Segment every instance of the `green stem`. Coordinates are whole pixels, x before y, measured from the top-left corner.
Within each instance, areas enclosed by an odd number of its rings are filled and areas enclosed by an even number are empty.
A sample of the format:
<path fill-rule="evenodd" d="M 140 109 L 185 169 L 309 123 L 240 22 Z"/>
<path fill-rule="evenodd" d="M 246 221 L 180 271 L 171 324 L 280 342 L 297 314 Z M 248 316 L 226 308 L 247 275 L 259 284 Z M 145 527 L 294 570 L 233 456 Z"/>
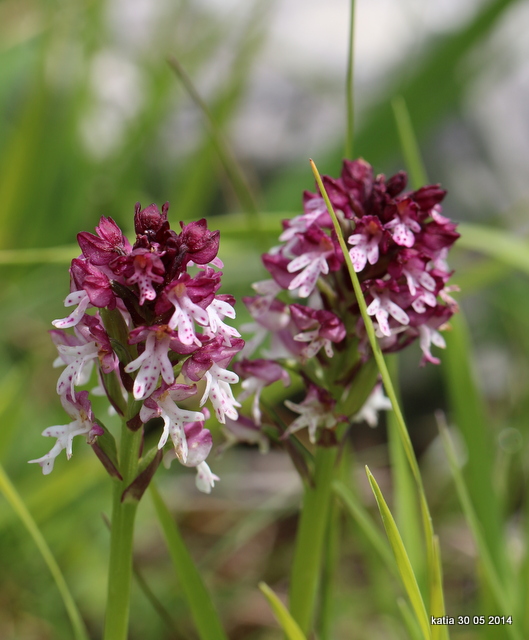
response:
<path fill-rule="evenodd" d="M 327 448 L 319 447 L 316 452 L 315 459 L 315 487 L 306 487 L 300 519 L 297 532 L 290 588 L 290 611 L 304 634 L 308 635 L 312 624 L 316 595 L 318 589 L 325 534 L 328 518 L 332 489 L 332 483 L 337 455 L 337 447 Z"/>
<path fill-rule="evenodd" d="M 127 486 L 134 480 L 137 471 L 142 434 L 141 430 L 134 432 L 127 427 L 126 422 L 132 411 L 134 401 L 132 396 L 129 401 L 129 409 L 122 426 L 122 433 L 120 447 L 120 470 L 123 480 L 116 480 L 114 488 L 109 569 L 106 618 L 105 619 L 104 640 L 126 640 L 128 631 L 131 580 L 132 574 L 132 556 L 134 523 L 138 502 L 122 502 L 122 495 Z"/>
<path fill-rule="evenodd" d="M 318 629 L 319 631 L 318 637 L 322 640 L 330 640 L 332 636 L 333 621 L 335 608 L 334 604 L 335 598 L 336 577 L 339 555 L 339 547 L 341 528 L 341 509 L 336 499 L 332 495 L 329 510 L 325 539 L 325 547 L 323 553 L 323 563 L 321 583 L 321 603 Z"/>

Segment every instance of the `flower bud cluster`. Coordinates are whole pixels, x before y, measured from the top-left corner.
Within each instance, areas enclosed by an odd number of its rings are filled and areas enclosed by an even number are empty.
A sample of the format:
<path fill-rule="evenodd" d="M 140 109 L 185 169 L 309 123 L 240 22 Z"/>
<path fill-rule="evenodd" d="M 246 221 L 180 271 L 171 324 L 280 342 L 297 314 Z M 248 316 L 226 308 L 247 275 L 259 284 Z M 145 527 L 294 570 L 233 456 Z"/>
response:
<path fill-rule="evenodd" d="M 181 226 L 180 234 L 169 228 L 167 202 L 160 211 L 154 204 L 142 210 L 137 203 L 134 218 L 136 240 L 132 246 L 112 218 L 102 217 L 95 234 L 84 232 L 77 235 L 82 254 L 70 263 L 71 289 L 64 306 L 75 308 L 66 318 L 53 321 L 55 329 L 50 332 L 59 354 L 57 365 L 65 365 L 56 386 L 66 412 L 74 419 L 70 424 L 48 428 L 42 435 L 57 437 L 57 442 L 49 453 L 36 461 L 45 474 L 50 473 L 57 455 L 64 449 L 71 457 L 73 436 L 83 434 L 91 445 L 105 431 L 94 419 L 87 391 L 76 391 L 76 387 L 87 383 L 95 363 L 101 384 L 98 391 L 106 394 L 115 410 L 125 417 L 130 428 L 136 430 L 153 418 L 161 417 L 165 426 L 157 446 L 161 451 L 169 438 L 180 463 L 197 468 L 197 487 L 208 493 L 216 480 L 205 461 L 212 446 L 211 434 L 203 425 L 210 412 L 204 406 L 208 400 L 218 421 L 237 420 L 237 403 L 229 386 L 238 381 L 238 376 L 228 369 L 231 358 L 245 346 L 239 332 L 224 321 L 235 317 L 233 296 L 219 293 L 222 262 L 218 259 L 219 233 L 208 230 L 205 219 Z M 186 408 L 189 398 L 196 398 L 197 411 Z"/>
<path fill-rule="evenodd" d="M 241 361 L 236 370 L 245 377 L 244 388 L 260 390 L 271 382 L 270 363 L 278 367 L 278 360 L 301 373 L 307 389 L 306 399 L 300 404 L 286 405 L 300 415 L 289 428 L 288 433 L 308 425 L 310 438 L 314 443 L 318 427 L 332 428 L 339 420 L 351 420 L 361 408 L 347 403 L 346 399 L 361 368 L 372 357 L 367 335 L 340 246 L 324 200 L 320 193 L 305 192 L 303 200 L 304 214 L 283 222 L 282 243 L 263 256 L 263 264 L 273 279 L 254 284 L 257 295 L 243 299 L 253 319 L 254 336 L 248 340 L 242 355 L 248 359 L 265 340 L 269 339 L 266 359 Z M 365 160 L 345 161 L 339 179 L 324 176 L 323 182 L 349 247 L 350 257 L 359 279 L 381 348 L 386 353 L 398 351 L 418 338 L 422 352 L 421 364 L 440 362 L 431 352 L 431 346 L 445 347 L 441 331 L 458 306 L 449 294 L 455 288 L 447 285 L 451 273 L 446 262 L 447 252 L 459 236 L 455 224 L 441 214 L 441 204 L 446 192 L 437 185 L 425 186 L 415 191 L 405 191 L 407 176 L 401 171 L 387 180 L 384 175 L 375 176 L 372 168 Z M 379 387 L 370 398 L 369 416 L 378 407 L 388 407 Z M 256 400 L 253 406 L 253 419 L 258 426 L 262 417 Z M 272 380 L 284 379 L 286 372 L 279 367 Z M 369 392 L 377 381 L 374 377 Z"/>

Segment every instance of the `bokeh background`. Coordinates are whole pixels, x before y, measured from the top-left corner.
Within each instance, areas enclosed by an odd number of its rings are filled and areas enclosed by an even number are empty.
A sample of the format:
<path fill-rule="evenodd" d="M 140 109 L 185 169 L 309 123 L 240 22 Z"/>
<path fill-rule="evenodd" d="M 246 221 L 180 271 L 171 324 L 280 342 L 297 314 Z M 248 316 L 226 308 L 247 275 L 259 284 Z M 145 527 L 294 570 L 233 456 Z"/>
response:
<path fill-rule="evenodd" d="M 56 555 L 94 638 L 101 636 L 109 536 L 100 514 L 110 510 L 109 480 L 88 447 L 76 441 L 73 460 L 58 459 L 53 474 L 45 478 L 27 460 L 41 456 L 50 448 L 40 431 L 65 420 L 55 389 L 54 349 L 47 333 L 52 319 L 65 316 L 69 260 L 76 255 L 75 234 L 95 227 L 101 215 L 111 216 L 130 234 L 134 204 L 170 201 L 171 225 L 203 217 L 222 232 L 220 256 L 225 263 L 223 291 L 239 296 L 251 294 L 250 283 L 265 276 L 258 255 L 278 238 L 280 218 L 300 213 L 302 190 L 314 188 L 308 158 L 313 157 L 322 173 L 338 175 L 344 150 L 345 88 L 349 7 L 347 0 L 69 0 L 0 0 L 0 459 Z M 405 98 L 430 180 L 449 189 L 443 212 L 457 221 L 478 224 L 522 239 L 529 231 L 529 2 L 518 0 L 357 0 L 355 54 L 355 152 L 388 176 L 404 166 L 390 100 L 398 94 Z M 419 369 L 418 346 L 402 356 L 400 363 L 404 407 L 421 464 L 444 557 L 449 612 L 487 614 L 477 608 L 476 551 L 458 505 L 432 413 L 439 407 L 456 416 L 465 408 L 452 383 L 460 372 L 474 371 L 479 401 L 464 435 L 476 503 L 493 501 L 490 529 L 503 529 L 493 541 L 522 563 L 524 556 L 523 509 L 528 468 L 528 350 L 529 284 L 526 276 L 464 243 L 451 259 L 469 329 L 464 352 L 447 353 L 442 366 Z M 281 637 L 256 583 L 263 578 L 281 594 L 285 593 L 301 485 L 287 457 L 278 449 L 263 457 L 251 447 L 236 447 L 211 463 L 222 479 L 210 496 L 199 495 L 187 469 L 160 470 L 159 484 L 219 605 L 230 639 L 264 640 Z M 69 624 L 54 584 L 34 544 L 7 502 L 0 497 L 0 639 L 60 640 L 72 637 Z M 338 578 L 335 638 L 406 638 L 394 601 L 399 586 L 391 582 L 352 524 L 343 523 L 348 537 Z M 147 496 L 139 511 L 136 558 L 139 570 L 174 622 L 159 616 L 138 585 L 134 590 L 130 640 L 196 637 Z M 167 60 L 172 56 L 180 62 L 242 168 L 257 205 L 258 216 L 238 198 L 223 165 L 206 117 Z M 391 494 L 386 433 L 383 423 L 376 431 L 359 424 L 354 439 L 358 468 L 350 471 L 367 506 L 374 507 L 361 472 L 367 462 Z M 481 451 L 477 464 L 468 452 L 469 438 Z M 454 637 L 479 638 L 469 629 Z M 238 321 L 247 319 L 239 302 Z"/>

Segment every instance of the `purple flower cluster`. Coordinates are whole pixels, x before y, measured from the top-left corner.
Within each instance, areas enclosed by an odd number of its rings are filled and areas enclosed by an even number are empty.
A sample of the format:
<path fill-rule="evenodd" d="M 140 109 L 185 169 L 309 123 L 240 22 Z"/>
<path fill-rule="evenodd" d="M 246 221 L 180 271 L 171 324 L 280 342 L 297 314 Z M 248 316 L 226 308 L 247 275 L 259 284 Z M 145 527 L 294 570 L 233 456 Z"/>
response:
<path fill-rule="evenodd" d="M 300 404 L 286 405 L 300 415 L 288 429 L 287 434 L 308 425 L 310 438 L 315 443 L 318 427 L 332 427 L 339 421 L 353 419 L 361 407 L 346 401 L 353 383 L 371 356 L 365 328 L 328 210 L 321 194 L 305 192 L 303 200 L 304 214 L 283 222 L 282 243 L 263 256 L 263 264 L 273 278 L 253 285 L 257 295 L 243 299 L 255 323 L 250 327 L 254 333 L 241 355 L 248 359 L 268 337 L 267 357 L 256 361 L 244 360 L 235 369 L 246 378 L 243 384 L 247 390 L 257 389 L 285 377 L 286 373 L 280 366 L 271 376 L 269 367 L 278 360 L 301 373 L 307 389 L 306 399 Z M 405 191 L 407 176 L 401 171 L 387 180 L 384 175 L 374 176 L 372 167 L 365 160 L 345 161 L 339 178 L 324 177 L 323 182 L 350 248 L 349 253 L 358 276 L 382 351 L 397 352 L 418 338 L 423 354 L 421 364 L 440 362 L 431 352 L 431 346 L 445 347 L 440 331 L 457 308 L 447 285 L 451 273 L 446 263 L 447 252 L 459 236 L 452 222 L 441 214 L 441 204 L 446 192 L 437 185 L 429 185 L 414 191 Z M 366 408 L 370 417 L 375 407 L 386 408 L 387 402 L 378 386 L 367 401 L 375 404 Z M 262 417 L 256 400 L 253 406 L 253 419 L 258 426 Z M 377 381 L 374 377 L 367 394 Z"/>
<path fill-rule="evenodd" d="M 197 399 L 196 408 L 202 407 L 209 400 L 218 421 L 237 420 L 237 403 L 229 385 L 238 382 L 238 376 L 227 368 L 231 360 L 245 345 L 239 333 L 224 321 L 235 317 L 233 296 L 219 293 L 222 262 L 218 259 L 219 233 L 208 230 L 205 219 L 181 226 L 180 234 L 169 228 L 167 202 L 160 211 L 154 203 L 143 210 L 137 203 L 134 218 L 136 240 L 132 246 L 113 219 L 102 217 L 94 235 L 86 232 L 77 235 L 82 255 L 73 260 L 70 268 L 71 290 L 64 305 L 76 307 L 66 318 L 55 320 L 51 335 L 59 354 L 57 365 L 66 365 L 58 380 L 57 390 L 66 411 L 74 420 L 70 424 L 46 429 L 42 435 L 58 438 L 50 453 L 37 460 L 44 474 L 51 473 L 57 455 L 65 448 L 70 459 L 74 435 L 85 435 L 110 471 L 119 476 L 119 471 L 96 443 L 105 430 L 94 419 L 87 391 L 76 391 L 75 387 L 88 383 L 95 362 L 100 382 L 99 392 L 106 393 L 114 409 L 127 419 L 128 426 L 134 431 L 156 416 L 163 418 L 164 428 L 157 446 L 160 452 L 169 438 L 180 463 L 197 468 L 197 487 L 208 493 L 216 480 L 205 461 L 212 447 L 211 433 L 203 426 L 209 410 L 191 410 L 178 405 L 193 397 Z"/>

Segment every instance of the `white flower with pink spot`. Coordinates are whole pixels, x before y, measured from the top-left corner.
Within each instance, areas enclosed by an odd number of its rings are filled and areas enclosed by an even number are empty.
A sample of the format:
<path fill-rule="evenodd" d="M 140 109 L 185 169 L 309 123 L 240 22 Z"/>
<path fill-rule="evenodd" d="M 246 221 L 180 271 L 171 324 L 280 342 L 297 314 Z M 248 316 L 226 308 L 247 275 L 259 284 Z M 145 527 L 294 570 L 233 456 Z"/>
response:
<path fill-rule="evenodd" d="M 388 337 L 392 335 L 392 331 L 389 326 L 389 316 L 393 317 L 398 322 L 402 325 L 408 325 L 410 321 L 408 314 L 404 310 L 391 300 L 389 293 L 385 291 L 379 294 L 372 289 L 370 290 L 373 300 L 367 308 L 368 315 L 375 316 L 378 326 L 376 327 L 378 337 L 384 336 Z"/>
<path fill-rule="evenodd" d="M 143 353 L 125 366 L 125 370 L 128 374 L 139 369 L 134 381 L 133 392 L 135 400 L 143 400 L 152 394 L 156 387 L 161 373 L 163 380 L 169 385 L 174 382 L 174 375 L 173 366 L 170 361 L 168 355 L 171 340 L 171 336 L 165 332 L 153 330 L 147 330 L 147 336 Z"/>

